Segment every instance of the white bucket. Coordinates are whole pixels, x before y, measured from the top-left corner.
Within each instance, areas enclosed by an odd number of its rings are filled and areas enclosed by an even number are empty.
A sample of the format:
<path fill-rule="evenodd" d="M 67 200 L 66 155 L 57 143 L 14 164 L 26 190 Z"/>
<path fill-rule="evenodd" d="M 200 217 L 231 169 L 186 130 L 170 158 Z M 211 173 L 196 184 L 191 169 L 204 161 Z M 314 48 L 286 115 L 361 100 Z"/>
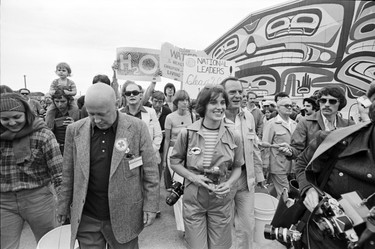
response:
<path fill-rule="evenodd" d="M 71 225 L 64 225 L 56 228 L 50 231 L 43 236 L 39 241 L 36 249 L 69 249 L 70 247 L 71 231 Z M 78 243 L 76 240 L 74 248 L 79 248 Z"/>
<path fill-rule="evenodd" d="M 262 245 L 272 243 L 272 240 L 268 240 L 264 238 L 264 230 L 265 224 L 270 224 L 272 220 L 276 210 L 278 203 L 278 199 L 268 194 L 262 193 L 255 193 L 255 200 L 254 204 L 255 208 L 254 210 L 255 220 L 255 230 L 254 241 L 259 244 Z"/>

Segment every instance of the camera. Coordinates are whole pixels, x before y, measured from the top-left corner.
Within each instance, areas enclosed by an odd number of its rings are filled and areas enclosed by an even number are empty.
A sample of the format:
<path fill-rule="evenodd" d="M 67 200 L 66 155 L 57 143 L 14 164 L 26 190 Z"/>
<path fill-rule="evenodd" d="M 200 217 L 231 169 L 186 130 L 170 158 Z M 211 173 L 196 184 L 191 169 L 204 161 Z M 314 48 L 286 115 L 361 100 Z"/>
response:
<path fill-rule="evenodd" d="M 172 190 L 170 194 L 166 199 L 166 203 L 170 206 L 173 206 L 178 200 L 184 192 L 184 187 L 182 183 L 174 181 L 172 185 Z"/>
<path fill-rule="evenodd" d="M 301 232 L 297 231 L 295 225 L 292 225 L 289 229 L 280 227 L 273 227 L 272 225 L 266 224 L 265 226 L 264 233 L 264 237 L 267 239 L 272 240 L 276 240 L 283 244 L 287 246 L 293 245 L 294 248 L 302 248 L 302 245 L 300 241 L 302 235 Z"/>
<path fill-rule="evenodd" d="M 318 207 L 322 210 L 322 214 L 315 214 L 312 220 L 323 233 L 324 234 L 330 237 L 334 237 L 347 242 L 347 248 L 355 248 L 359 239 L 354 227 L 354 222 L 344 211 L 344 210 L 338 201 L 334 198 L 323 195 Z M 291 245 L 295 248 L 302 248 L 301 238 L 302 234 L 295 228 L 300 226 L 298 222 L 296 225 L 292 225 L 289 229 L 281 227 L 274 227 L 271 225 L 265 224 L 264 235 L 266 239 L 276 240 L 285 245 L 289 246 Z"/>
<path fill-rule="evenodd" d="M 320 207 L 323 213 L 321 214 L 317 214 L 313 220 L 315 223 L 323 233 L 331 237 L 336 237 L 340 239 L 346 239 L 350 243 L 355 243 L 358 241 L 358 237 L 354 229 L 354 225 L 352 219 L 345 213 L 343 209 L 339 203 L 336 199 L 324 196 Z"/>

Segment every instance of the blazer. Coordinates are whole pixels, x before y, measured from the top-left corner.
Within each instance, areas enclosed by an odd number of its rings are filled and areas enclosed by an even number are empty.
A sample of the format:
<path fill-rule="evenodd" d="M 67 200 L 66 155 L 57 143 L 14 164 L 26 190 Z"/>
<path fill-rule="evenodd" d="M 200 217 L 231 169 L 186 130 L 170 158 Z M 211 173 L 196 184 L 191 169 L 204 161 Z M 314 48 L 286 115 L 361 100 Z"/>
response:
<path fill-rule="evenodd" d="M 146 124 L 142 121 L 136 118 L 118 112 L 119 117 L 111 164 L 108 192 L 111 225 L 116 239 L 120 243 L 125 243 L 137 237 L 143 228 L 143 212 L 157 212 L 159 204 L 159 178 L 157 165 L 154 156 L 155 154 Z M 63 174 L 63 181 L 61 191 L 59 198 L 58 213 L 62 215 L 68 215 L 70 212 L 71 222 L 71 248 L 73 249 L 87 193 L 90 167 L 90 153 L 91 123 L 89 117 L 78 121 L 68 126 L 66 134 L 65 143 Z M 130 170 L 128 157 L 131 153 L 136 157 L 142 156 L 143 165 Z M 122 145 L 121 141 L 128 141 L 128 150 Z"/>
<path fill-rule="evenodd" d="M 278 116 L 275 117 L 269 120 L 264 127 L 263 136 L 262 141 L 271 144 L 290 143 L 293 132 L 296 127 L 296 122 L 290 118 L 290 129 L 279 120 Z M 291 173 L 294 169 L 294 161 L 287 160 L 284 154 L 280 153 L 277 148 L 265 148 L 264 153 L 265 153 L 264 157 L 263 166 L 265 168 L 269 168 L 269 172 L 275 174 L 284 174 Z"/>

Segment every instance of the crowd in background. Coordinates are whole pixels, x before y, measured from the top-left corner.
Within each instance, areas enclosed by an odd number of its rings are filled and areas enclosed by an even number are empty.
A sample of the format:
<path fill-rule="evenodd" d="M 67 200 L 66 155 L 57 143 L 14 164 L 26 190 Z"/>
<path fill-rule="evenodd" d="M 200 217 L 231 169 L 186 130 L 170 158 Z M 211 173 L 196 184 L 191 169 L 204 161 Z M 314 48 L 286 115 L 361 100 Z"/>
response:
<path fill-rule="evenodd" d="M 132 81 L 126 81 L 120 91 L 115 75 L 112 81 L 105 75 L 96 75 L 90 88 L 96 95 L 100 90 L 112 97 L 115 111 L 142 120 L 147 127 L 152 154 L 158 170 L 158 183 L 164 177 L 164 187 L 170 192 L 175 191 L 177 181 L 185 186 L 185 194 L 173 204 L 177 230 L 182 231 L 190 248 L 229 248 L 232 244 L 231 229 L 235 229 L 237 248 L 252 248 L 254 228 L 254 190 L 256 185 L 263 188 L 270 184 L 274 190 L 274 195 L 278 198 L 289 189 L 289 181 L 302 172 L 296 170 L 296 159 L 321 132 L 331 132 L 343 127 L 354 125 L 354 121 L 345 119 L 339 114 L 347 102 L 342 87 L 328 86 L 303 99 L 301 108 L 284 92 L 277 93 L 273 99 L 266 99 L 250 89 L 244 89 L 237 78 L 229 78 L 219 86 L 207 86 L 199 94 L 196 100 L 191 99 L 188 92 L 178 89 L 171 83 L 166 84 L 163 92 L 155 90 L 156 81 L 152 81 L 146 90 Z M 55 217 L 60 214 L 60 222 L 68 222 L 65 210 L 56 214 L 54 196 L 58 196 L 62 190 L 63 159 L 64 153 L 68 153 L 65 160 L 74 154 L 66 132 L 73 134 L 71 123 L 78 129 L 77 120 L 81 124 L 86 117 L 96 123 L 99 107 L 85 101 L 85 96 L 75 99 L 78 87 L 69 77 L 72 71 L 68 63 L 60 63 L 55 67 L 58 78 L 53 81 L 47 94 L 41 99 L 33 98 L 29 89 L 23 88 L 16 91 L 1 85 L 1 195 L 1 248 L 18 248 L 22 228 L 25 221 L 29 223 L 37 241 L 47 232 L 57 225 Z M 97 204 L 84 204 L 85 224 L 90 224 L 89 217 L 101 219 L 94 211 Z M 137 248 L 137 241 L 133 241 L 134 237 L 118 244 L 120 237 L 113 228 L 117 241 L 114 248 Z M 163 212 L 156 207 L 145 224 L 149 225 Z M 113 136 L 109 141 L 112 145 L 111 150 L 120 148 L 115 137 L 118 121 L 112 120 L 116 124 Z M 82 245 L 92 238 L 84 238 L 78 231 L 77 237 Z M 17 212 L 17 205 L 28 202 L 30 206 Z M 361 121 L 366 123 L 370 117 L 362 112 Z M 89 191 L 98 188 L 95 183 L 89 183 Z M 130 240 L 134 242 L 126 247 L 119 245 Z M 95 158 L 90 158 L 90 163 L 96 166 Z M 103 196 L 106 204 L 111 197 Z M 88 90 L 89 96 L 92 102 L 93 93 Z M 104 244 L 114 242 L 106 238 Z M 97 123 L 99 130 L 105 130 Z M 86 201 L 92 202 L 91 195 Z M 111 185 L 107 181 L 106 190 Z M 112 210 L 104 210 L 108 215 Z M 100 152 L 90 149 L 94 153 Z"/>

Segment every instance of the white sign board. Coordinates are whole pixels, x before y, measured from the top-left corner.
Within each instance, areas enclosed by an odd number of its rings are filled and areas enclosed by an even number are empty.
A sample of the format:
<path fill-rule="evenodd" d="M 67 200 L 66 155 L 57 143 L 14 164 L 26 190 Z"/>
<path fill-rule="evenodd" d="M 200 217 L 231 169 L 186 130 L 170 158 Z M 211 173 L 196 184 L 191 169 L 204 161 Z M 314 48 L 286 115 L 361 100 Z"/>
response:
<path fill-rule="evenodd" d="M 160 62 L 160 68 L 162 72 L 162 76 L 171 79 L 182 82 L 183 78 L 183 74 L 184 56 L 198 56 L 203 57 L 207 56 L 205 52 L 196 50 L 180 48 L 169 43 L 163 43 L 161 47 Z"/>
<path fill-rule="evenodd" d="M 184 61 L 184 69 L 183 76 L 182 89 L 186 90 L 189 94 L 190 98 L 195 99 L 201 89 L 203 89 L 205 85 L 216 85 L 221 83 L 221 81 L 230 76 L 234 76 L 235 62 L 230 61 L 199 57 L 185 56 Z"/>
<path fill-rule="evenodd" d="M 157 76 L 157 73 L 159 69 L 160 54 L 160 50 L 141 48 L 123 47 L 116 49 L 118 67 L 117 74 L 117 78 L 122 79 L 129 80 L 150 81 Z"/>

